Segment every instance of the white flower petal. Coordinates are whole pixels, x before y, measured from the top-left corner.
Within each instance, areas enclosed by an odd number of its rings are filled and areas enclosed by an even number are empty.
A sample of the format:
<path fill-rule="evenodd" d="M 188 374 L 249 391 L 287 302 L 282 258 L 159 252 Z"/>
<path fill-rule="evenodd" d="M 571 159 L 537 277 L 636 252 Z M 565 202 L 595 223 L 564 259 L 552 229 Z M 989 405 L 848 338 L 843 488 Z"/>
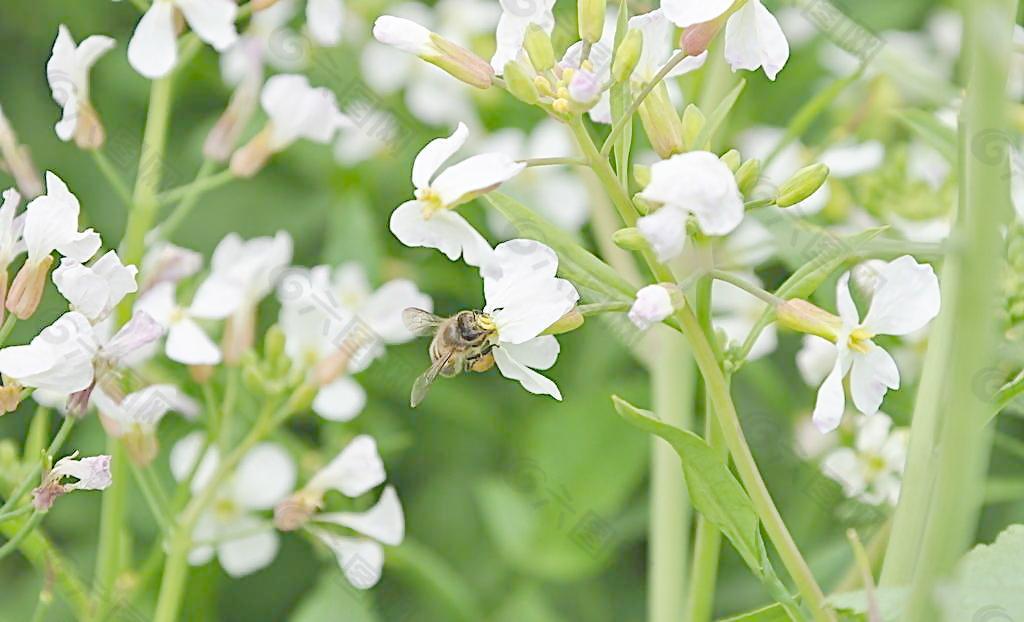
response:
<path fill-rule="evenodd" d="M 268 79 L 261 93 L 261 104 L 271 120 L 272 135 L 270 148 L 278 152 L 299 138 L 304 138 L 321 144 L 330 142 L 346 121 L 339 109 L 334 93 L 324 87 L 312 87 L 306 77 L 298 74 L 280 74 Z"/>
<path fill-rule="evenodd" d="M 789 58 L 789 46 L 781 27 L 776 19 L 762 4 L 760 0 L 747 0 L 743 7 L 730 17 L 726 25 L 725 57 L 734 71 L 739 69 L 754 70 L 761 67 L 770 80 L 774 80 Z"/>
<path fill-rule="evenodd" d="M 184 436 L 172 447 L 169 457 L 169 464 L 170 470 L 175 480 L 181 482 L 187 477 L 200 457 L 200 453 L 207 442 L 204 433 L 197 431 Z M 200 491 L 206 486 L 219 464 L 219 453 L 215 447 L 209 447 L 203 455 L 198 467 L 196 467 L 192 487 L 193 494 Z"/>
<path fill-rule="evenodd" d="M 344 376 L 327 385 L 321 387 L 314 400 L 312 406 L 313 411 L 325 419 L 332 421 L 348 421 L 356 417 L 364 408 L 367 399 L 365 391 L 359 383 L 349 376 Z"/>
<path fill-rule="evenodd" d="M 850 377 L 850 389 L 854 404 L 858 410 L 866 415 L 873 415 L 877 413 L 887 389 L 898 389 L 900 384 L 899 372 L 894 360 L 885 350 L 873 344 L 869 344 L 867 353 L 854 353 Z"/>
<path fill-rule="evenodd" d="M 431 32 L 419 24 L 407 19 L 386 15 L 382 15 L 375 20 L 373 28 L 373 36 L 380 42 L 394 47 L 406 52 L 422 56 L 428 54 L 432 51 Z"/>
<path fill-rule="evenodd" d="M 232 481 L 232 499 L 245 509 L 260 510 L 272 508 L 293 490 L 297 475 L 297 468 L 293 459 L 283 448 L 274 443 L 265 442 L 254 446 L 240 461 Z"/>
<path fill-rule="evenodd" d="M 641 330 L 645 330 L 653 324 L 661 322 L 675 311 L 668 291 L 665 287 L 656 284 L 646 286 L 637 291 L 636 298 L 628 314 L 629 319 Z"/>
<path fill-rule="evenodd" d="M 186 317 L 171 324 L 167 334 L 166 353 L 171 360 L 188 365 L 214 365 L 219 363 L 221 359 L 221 353 L 218 347 L 193 319 Z"/>
<path fill-rule="evenodd" d="M 661 6 L 667 18 L 677 26 L 683 28 L 712 20 L 726 12 L 733 5 L 733 0 L 662 0 Z"/>
<path fill-rule="evenodd" d="M 878 168 L 882 164 L 885 154 L 885 146 L 877 140 L 870 140 L 859 143 L 853 142 L 843 143 L 831 147 L 822 154 L 818 160 L 828 166 L 830 176 L 836 178 L 845 178 L 860 175 Z"/>
<path fill-rule="evenodd" d="M 939 313 L 941 298 L 938 280 L 931 266 L 927 264 L 919 264 L 911 255 L 905 255 L 893 261 L 879 271 L 878 284 L 863 324 L 864 328 L 875 334 L 906 335 L 922 328 Z"/>
<path fill-rule="evenodd" d="M 558 400 L 562 399 L 560 392 L 554 382 L 542 375 L 534 371 L 516 359 L 516 344 L 498 346 L 492 350 L 493 356 L 501 374 L 507 378 L 518 381 L 528 391 L 532 393 L 549 395 Z M 554 337 L 546 336 L 553 341 Z M 545 339 L 544 336 L 537 339 Z"/>
<path fill-rule="evenodd" d="M 437 176 L 431 185 L 432 189 L 439 194 L 443 205 L 450 207 L 458 205 L 482 192 L 493 190 L 525 169 L 526 163 L 516 161 L 504 154 L 489 153 L 473 156 L 447 168 Z"/>
<path fill-rule="evenodd" d="M 849 369 L 850 364 L 848 355 L 840 352 L 833 368 L 820 387 L 818 391 L 815 407 L 812 416 L 813 422 L 820 432 L 824 434 L 837 428 L 841 420 L 845 407 L 845 395 L 843 385 L 843 378 Z"/>
<path fill-rule="evenodd" d="M 429 296 L 420 291 L 414 282 L 403 279 L 395 279 L 384 284 L 374 292 L 358 311 L 360 316 L 384 342 L 391 344 L 405 343 L 415 337 L 405 325 L 401 315 L 405 308 L 414 307 L 429 311 L 433 311 L 433 302 Z"/>
<path fill-rule="evenodd" d="M 306 24 L 314 41 L 321 46 L 331 47 L 339 44 L 341 40 L 344 16 L 344 6 L 342 0 L 307 0 L 306 13 Z"/>
<path fill-rule="evenodd" d="M 404 538 L 405 523 L 402 507 L 394 487 L 387 486 L 376 504 L 370 509 L 364 512 L 345 512 L 321 514 L 316 516 L 315 520 L 321 522 L 328 522 L 347 527 L 387 545 L 396 546 L 400 544 Z"/>
<path fill-rule="evenodd" d="M 697 219 L 702 231 L 708 235 L 725 235 L 737 227 L 743 219 L 744 205 L 733 175 L 729 168 L 714 154 L 704 151 L 695 151 L 676 155 L 656 163 L 651 168 L 651 181 L 641 194 L 645 199 L 693 213 Z"/>
<path fill-rule="evenodd" d="M 835 344 L 823 338 L 813 335 L 804 335 L 802 342 L 802 346 L 796 357 L 796 363 L 801 376 L 806 384 L 812 386 L 817 386 L 824 380 L 835 365 L 837 350 Z"/>
<path fill-rule="evenodd" d="M 468 137 L 468 128 L 465 124 L 460 122 L 453 134 L 448 137 L 444 137 L 433 139 L 419 152 L 414 161 L 412 172 L 413 185 L 417 188 L 425 188 L 430 186 L 431 180 L 443 164 L 455 154 L 465 143 Z"/>
<path fill-rule="evenodd" d="M 279 546 L 278 534 L 269 526 L 264 530 L 253 533 L 262 523 L 253 516 L 241 516 L 230 525 L 221 528 L 220 535 L 224 540 L 217 545 L 218 560 L 229 576 L 237 578 L 250 574 L 270 565 L 276 556 Z M 237 538 L 237 534 L 249 534 Z"/>
<path fill-rule="evenodd" d="M 384 554 L 382 546 L 372 540 L 364 538 L 353 538 L 341 536 L 319 529 L 310 528 L 311 532 L 333 551 L 346 578 L 355 588 L 365 590 L 373 587 L 380 579 L 384 561 Z"/>
<path fill-rule="evenodd" d="M 684 211 L 672 205 L 665 205 L 652 213 L 637 220 L 637 227 L 640 233 L 651 247 L 659 261 L 665 262 L 679 255 L 682 251 L 687 240 L 686 227 L 686 215 Z"/>
<path fill-rule="evenodd" d="M 836 289 L 836 295 L 837 309 L 845 327 L 850 328 L 856 327 L 860 324 L 859 313 L 852 297 L 849 286 L 850 272 L 846 272 L 838 279 Z"/>
<path fill-rule="evenodd" d="M 175 0 L 189 25 L 199 38 L 213 46 L 217 51 L 222 52 L 226 50 L 238 40 L 238 34 L 234 24 L 239 6 L 230 0 Z"/>
<path fill-rule="evenodd" d="M 162 77 L 171 71 L 177 62 L 177 44 L 175 32 L 174 17 L 175 6 L 171 2 L 155 1 L 140 20 L 129 42 L 128 49 L 128 60 L 132 67 L 146 78 L 155 79 Z"/>
<path fill-rule="evenodd" d="M 422 203 L 412 200 L 404 203 L 394 210 L 390 219 L 390 231 L 404 244 L 411 247 L 425 247 L 438 249 L 454 262 L 462 256 L 466 264 L 473 266 L 479 266 L 486 262 L 492 253 L 490 245 L 463 217 L 451 210 L 444 210 L 435 213 L 428 219 L 424 219 Z"/>
<path fill-rule="evenodd" d="M 367 435 L 359 435 L 352 440 L 330 463 L 317 472 L 307 485 L 306 489 L 323 492 L 329 489 L 337 490 L 349 497 L 358 497 L 384 482 L 386 478 L 385 467 L 378 453 L 375 440 Z"/>
<path fill-rule="evenodd" d="M 89 388 L 94 379 L 93 360 L 99 348 L 91 324 L 81 313 L 71 311 L 65 314 L 44 330 L 27 345 L 9 347 L 0 349 L 0 373 L 15 379 L 25 386 L 61 393 L 70 394 Z"/>

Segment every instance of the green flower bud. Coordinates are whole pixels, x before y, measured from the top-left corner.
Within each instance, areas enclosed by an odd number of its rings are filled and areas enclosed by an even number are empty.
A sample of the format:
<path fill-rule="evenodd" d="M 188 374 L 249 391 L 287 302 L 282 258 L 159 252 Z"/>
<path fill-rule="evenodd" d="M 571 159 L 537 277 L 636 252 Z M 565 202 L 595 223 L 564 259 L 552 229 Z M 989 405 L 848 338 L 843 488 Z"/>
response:
<path fill-rule="evenodd" d="M 736 173 L 741 164 L 741 158 L 740 154 L 735 148 L 727 152 L 720 157 L 720 160 L 729 167 L 730 171 Z"/>
<path fill-rule="evenodd" d="M 293 394 L 289 402 L 289 412 L 294 413 L 301 412 L 310 409 L 320 389 L 316 384 L 311 383 L 307 383 L 300 386 Z"/>
<path fill-rule="evenodd" d="M 524 47 L 533 66 L 538 72 L 542 72 L 552 68 L 555 64 L 555 60 L 554 53 L 550 37 L 539 25 L 532 23 L 527 27 L 524 39 Z"/>
<path fill-rule="evenodd" d="M 682 124 L 676 111 L 670 100 L 666 84 L 662 82 L 654 88 L 641 104 L 638 110 L 642 124 L 654 151 L 663 159 L 685 151 Z"/>
<path fill-rule="evenodd" d="M 641 31 L 630 28 L 616 50 L 612 66 L 612 77 L 616 83 L 624 82 L 630 78 L 640 58 L 643 47 L 643 37 Z"/>
<path fill-rule="evenodd" d="M 504 66 L 503 75 L 510 93 L 515 97 L 526 104 L 533 105 L 537 103 L 539 99 L 538 90 L 532 79 L 518 62 L 514 61 L 510 61 Z"/>
<path fill-rule="evenodd" d="M 704 149 L 703 145 L 697 145 L 696 143 L 700 135 L 706 124 L 706 119 L 704 115 L 697 106 L 691 103 L 685 108 L 682 119 L 682 127 L 683 137 L 687 150 L 695 150 Z"/>
<path fill-rule="evenodd" d="M 615 231 L 612 236 L 612 241 L 621 248 L 632 251 L 639 251 L 644 250 L 648 247 L 645 239 L 636 227 L 628 227 Z"/>
<path fill-rule="evenodd" d="M 826 311 L 807 301 L 800 299 L 790 299 L 776 306 L 776 318 L 779 325 L 801 333 L 816 335 L 833 342 L 837 340 L 839 331 L 842 327 L 842 319 Z"/>
<path fill-rule="evenodd" d="M 736 170 L 735 175 L 738 188 L 744 196 L 748 196 L 755 188 L 760 176 L 760 160 L 755 158 L 746 161 Z"/>
<path fill-rule="evenodd" d="M 829 175 L 829 168 L 824 164 L 818 163 L 799 170 L 780 187 L 775 203 L 780 207 L 788 207 L 807 199 L 823 185 Z"/>
<path fill-rule="evenodd" d="M 282 356 L 284 352 L 286 339 L 284 332 L 279 325 L 275 324 L 268 329 L 264 339 L 264 359 L 272 363 Z"/>
<path fill-rule="evenodd" d="M 569 332 L 575 330 L 583 325 L 585 320 L 584 316 L 575 308 L 573 308 L 545 330 L 542 334 L 549 335 L 557 335 Z"/>
<path fill-rule="evenodd" d="M 649 166 L 639 164 L 635 164 L 633 168 L 633 175 L 636 182 L 640 187 L 645 187 L 650 183 L 651 177 L 651 170 Z"/>
<path fill-rule="evenodd" d="M 578 17 L 579 35 L 581 39 L 592 44 L 599 41 L 603 32 L 603 27 L 605 18 L 606 4 L 605 0 L 578 0 Z"/>
<path fill-rule="evenodd" d="M 430 40 L 439 53 L 435 55 L 421 57 L 425 60 L 437 66 L 456 78 L 468 84 L 481 89 L 486 89 L 493 85 L 494 70 L 489 63 L 472 52 L 434 33 L 430 33 Z"/>

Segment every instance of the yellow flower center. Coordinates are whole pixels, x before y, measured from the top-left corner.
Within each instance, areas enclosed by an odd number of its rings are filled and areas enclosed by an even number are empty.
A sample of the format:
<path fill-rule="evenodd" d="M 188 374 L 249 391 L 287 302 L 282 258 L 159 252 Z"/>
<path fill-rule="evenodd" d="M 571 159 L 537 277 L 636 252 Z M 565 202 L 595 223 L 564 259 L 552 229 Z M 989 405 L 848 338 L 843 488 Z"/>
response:
<path fill-rule="evenodd" d="M 217 501 L 214 506 L 214 512 L 217 517 L 222 520 L 230 520 L 238 514 L 238 507 L 232 499 L 222 498 Z"/>
<path fill-rule="evenodd" d="M 429 219 L 436 213 L 447 208 L 443 203 L 440 195 L 435 190 L 428 188 L 419 189 L 415 191 L 415 196 L 422 204 L 422 214 L 425 219 Z"/>
<path fill-rule="evenodd" d="M 496 331 L 497 329 L 496 324 L 491 316 L 487 314 L 480 314 L 478 317 L 477 322 L 480 328 L 487 331 Z"/>
<path fill-rule="evenodd" d="M 869 351 L 869 341 L 875 336 L 861 328 L 857 328 L 851 332 L 848 339 L 848 347 L 852 350 L 862 353 L 865 353 Z"/>

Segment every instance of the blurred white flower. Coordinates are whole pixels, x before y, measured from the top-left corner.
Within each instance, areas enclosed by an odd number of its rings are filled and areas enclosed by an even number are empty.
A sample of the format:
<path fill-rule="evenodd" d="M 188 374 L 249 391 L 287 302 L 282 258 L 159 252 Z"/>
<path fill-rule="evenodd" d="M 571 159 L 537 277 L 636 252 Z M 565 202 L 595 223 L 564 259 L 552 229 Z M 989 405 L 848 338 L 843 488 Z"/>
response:
<path fill-rule="evenodd" d="M 214 500 L 197 522 L 192 534 L 193 547 L 187 559 L 191 565 L 203 565 L 216 555 L 222 567 L 232 578 L 244 576 L 268 566 L 276 556 L 279 545 L 279 538 L 270 521 L 260 517 L 258 512 L 271 509 L 293 489 L 297 472 L 294 462 L 288 453 L 278 445 L 269 442 L 256 445 L 241 460 L 230 478 L 218 486 Z M 171 471 L 177 481 L 183 481 L 195 466 L 195 474 L 191 484 L 192 493 L 199 493 L 212 483 L 211 478 L 221 460 L 216 447 L 210 447 L 200 456 L 206 442 L 202 432 L 193 432 L 180 440 L 173 448 L 170 455 Z"/>
<path fill-rule="evenodd" d="M 61 23 L 46 70 L 53 100 L 63 109 L 62 118 L 54 127 L 58 137 L 65 142 L 75 138 L 77 144 L 84 149 L 98 147 L 103 141 L 103 129 L 89 99 L 89 72 L 98 59 L 115 45 L 115 41 L 110 37 L 99 35 L 89 36 L 77 45 L 67 27 Z"/>
<path fill-rule="evenodd" d="M 143 258 L 140 272 L 141 282 L 140 291 L 144 292 L 156 285 L 165 282 L 176 284 L 186 278 L 198 273 L 203 264 L 203 259 L 201 254 L 193 250 L 181 247 L 168 242 L 159 242 L 149 247 Z"/>
<path fill-rule="evenodd" d="M 762 168 L 761 175 L 753 194 L 754 198 L 774 197 L 779 187 L 797 171 L 811 163 L 807 150 L 799 141 L 793 140 L 784 147 Z M 746 130 L 740 134 L 737 140 L 738 148 L 746 159 L 760 158 L 763 165 L 770 154 L 774 152 L 778 144 L 785 139 L 785 130 L 776 127 L 758 126 Z M 809 216 L 820 212 L 827 204 L 831 195 L 827 182 L 809 197 L 798 203 L 786 208 L 787 212 L 803 216 Z"/>
<path fill-rule="evenodd" d="M 830 147 L 817 159 L 828 167 L 830 176 L 837 178 L 844 178 L 857 176 L 877 169 L 883 162 L 885 154 L 885 148 L 883 144 L 875 139 L 861 142 L 845 141 Z"/>
<path fill-rule="evenodd" d="M 871 505 L 886 504 L 895 505 L 898 500 L 909 440 L 908 430 L 901 428 L 893 429 L 891 417 L 881 412 L 858 418 L 855 447 L 840 447 L 829 452 L 823 460 L 821 467 L 824 474 L 841 485 L 845 495 Z"/>
<path fill-rule="evenodd" d="M 51 253 L 55 250 L 62 255 L 80 263 L 87 261 L 96 253 L 101 243 L 99 235 L 90 228 L 83 232 L 78 232 L 79 203 L 61 179 L 51 172 L 46 172 L 47 193 L 34 199 L 28 204 L 24 220 L 23 237 L 27 251 L 27 259 L 13 282 L 6 303 L 9 310 L 21 319 L 25 319 L 33 313 L 38 305 L 52 261 Z"/>
<path fill-rule="evenodd" d="M 351 498 L 359 497 L 384 482 L 386 478 L 385 468 L 374 439 L 367 435 L 358 435 L 332 460 L 315 474 L 302 490 L 320 499 L 328 490 L 335 490 Z"/>
<path fill-rule="evenodd" d="M 199 404 L 173 384 L 155 384 L 122 396 L 112 396 L 98 386 L 92 395 L 94 404 L 103 416 L 103 425 L 108 434 L 116 438 L 122 437 L 135 431 L 151 435 L 167 412 L 175 411 L 189 419 L 194 419 L 199 413 Z"/>
<path fill-rule="evenodd" d="M 763 5 L 760 0 L 745 0 L 735 12 L 729 14 L 725 29 L 725 57 L 734 71 L 741 69 L 752 70 L 762 68 L 769 79 L 774 80 L 789 58 L 789 44 L 778 21 Z M 732 9 L 734 2 L 727 0 L 662 0 L 661 7 L 667 18 L 681 28 L 685 28 L 723 18 Z"/>
<path fill-rule="evenodd" d="M 395 209 L 390 218 L 390 230 L 404 245 L 415 247 L 426 247 L 438 249 L 454 262 L 461 256 L 466 263 L 473 266 L 481 266 L 491 253 L 490 245 L 454 208 L 496 188 L 523 170 L 525 165 L 504 154 L 489 153 L 472 156 L 437 172 L 464 144 L 468 136 L 468 128 L 461 122 L 451 137 L 434 139 L 421 150 L 414 161 L 412 179 L 415 189 L 415 199 L 407 201 Z"/>
<path fill-rule="evenodd" d="M 637 221 L 637 227 L 651 246 L 660 261 L 665 261 L 679 255 L 687 241 L 686 222 L 688 214 L 694 215 L 703 234 L 717 236 L 728 234 L 741 223 L 744 213 L 744 204 L 731 171 L 717 156 L 704 150 L 674 155 L 651 166 L 651 181 L 640 195 L 646 200 L 661 204 L 660 208 Z"/>
<path fill-rule="evenodd" d="M 712 300 L 713 322 L 715 328 L 724 331 L 730 344 L 742 344 L 767 307 L 767 303 L 753 296 L 728 282 L 715 280 L 712 285 Z M 773 323 L 763 328 L 747 356 L 747 360 L 753 361 L 770 354 L 778 347 L 777 330 Z M 749 273 L 738 275 L 749 282 L 760 287 L 762 283 L 755 274 Z"/>
<path fill-rule="evenodd" d="M 25 218 L 24 214 L 15 216 L 22 196 L 14 187 L 3 191 L 3 201 L 0 207 L 0 319 L 3 315 L 8 286 L 8 268 L 15 258 L 26 251 L 26 246 L 22 236 Z"/>
<path fill-rule="evenodd" d="M 508 62 L 516 59 L 521 55 L 526 29 L 531 24 L 536 24 L 548 34 L 552 32 L 555 22 L 552 10 L 556 0 L 506 0 L 499 3 L 501 7 L 501 14 L 496 27 L 496 50 L 490 62 L 495 72 L 500 75 Z"/>
<path fill-rule="evenodd" d="M 221 351 L 194 319 L 208 317 L 196 312 L 195 301 L 190 307 L 183 307 L 175 301 L 175 284 L 171 282 L 163 282 L 154 286 L 136 301 L 134 310 L 145 312 L 167 330 L 165 349 L 167 357 L 172 360 L 187 365 L 215 365 L 221 361 Z"/>
<path fill-rule="evenodd" d="M 282 304 L 279 324 L 286 337 L 285 351 L 299 369 L 315 369 L 316 381 L 322 385 L 312 405 L 313 411 L 330 421 L 347 421 L 359 414 L 366 402 L 365 390 L 348 374 L 360 372 L 382 354 L 384 345 L 403 343 L 413 338 L 401 319 L 402 310 L 410 306 L 430 311 L 433 307 L 430 297 L 420 292 L 413 282 L 396 278 L 373 291 L 362 267 L 355 263 L 345 263 L 333 271 L 327 266 L 291 270 L 281 281 L 277 294 Z"/>
<path fill-rule="evenodd" d="M 77 459 L 77 452 L 57 461 L 49 471 L 45 474 L 41 485 L 33 490 L 33 505 L 37 510 L 45 511 L 50 509 L 57 497 L 75 490 L 104 490 L 113 483 L 110 469 L 111 455 L 102 455 Z M 64 483 L 65 478 L 72 478 L 76 481 Z"/>
<path fill-rule="evenodd" d="M 646 286 L 637 291 L 636 297 L 628 314 L 628 318 L 641 330 L 645 330 L 655 323 L 659 323 L 668 317 L 674 312 L 674 308 L 669 291 L 663 285 L 656 284 Z"/>
<path fill-rule="evenodd" d="M 128 60 L 132 67 L 146 78 L 155 79 L 167 75 L 177 64 L 176 11 L 180 11 L 185 21 L 199 39 L 211 45 L 219 52 L 227 50 L 238 38 L 235 21 L 239 7 L 231 0 L 154 0 L 137 25 L 128 46 Z"/>
<path fill-rule="evenodd" d="M 561 394 L 554 382 L 534 370 L 548 370 L 556 361 L 560 348 L 555 336 L 541 334 L 548 328 L 574 308 L 579 296 L 572 284 L 556 276 L 558 261 L 557 255 L 548 247 L 536 241 L 515 239 L 496 246 L 492 259 L 481 268 L 486 304 L 483 311 L 492 319 L 497 334 L 492 354 L 501 374 L 520 383 L 528 392 L 549 395 L 561 401 Z"/>
<path fill-rule="evenodd" d="M 674 45 L 677 41 L 675 35 L 675 26 L 667 18 L 662 8 L 632 17 L 628 21 L 628 28 L 639 30 L 643 37 L 643 45 L 640 57 L 630 79 L 636 84 L 645 84 L 651 81 L 670 58 L 680 51 Z M 707 51 L 695 56 L 688 56 L 665 75 L 666 79 L 680 76 L 702 67 L 707 58 Z"/>
<path fill-rule="evenodd" d="M 137 269 L 134 265 L 124 266 L 116 252 L 111 250 L 90 265 L 86 265 L 65 257 L 53 274 L 53 280 L 58 290 L 68 301 L 72 309 L 81 313 L 94 323 L 105 319 L 127 294 L 137 291 L 136 277 Z"/>
<path fill-rule="evenodd" d="M 821 384 L 835 365 L 837 351 L 834 344 L 824 338 L 814 335 L 804 335 L 802 339 L 802 345 L 796 356 L 796 362 L 798 370 L 804 382 L 810 386 L 817 386 Z"/>
<path fill-rule="evenodd" d="M 332 47 L 341 43 L 345 13 L 345 7 L 342 0 L 307 0 L 306 9 L 306 24 L 312 39 L 321 46 Z"/>
<path fill-rule="evenodd" d="M 837 284 L 837 304 L 842 323 L 835 347 L 837 354 L 834 365 L 819 389 L 813 416 L 815 423 L 823 433 L 833 430 L 838 426 L 845 407 L 843 379 L 849 372 L 851 393 L 855 407 L 867 416 L 876 413 L 887 390 L 900 388 L 900 374 L 893 358 L 871 340 L 878 335 L 904 335 L 921 329 L 938 314 L 940 305 L 939 283 L 931 266 L 917 263 L 912 256 L 906 255 L 888 263 L 879 273 L 879 284 L 872 297 L 867 315 L 862 322 L 849 290 L 850 272 L 844 273 Z"/>

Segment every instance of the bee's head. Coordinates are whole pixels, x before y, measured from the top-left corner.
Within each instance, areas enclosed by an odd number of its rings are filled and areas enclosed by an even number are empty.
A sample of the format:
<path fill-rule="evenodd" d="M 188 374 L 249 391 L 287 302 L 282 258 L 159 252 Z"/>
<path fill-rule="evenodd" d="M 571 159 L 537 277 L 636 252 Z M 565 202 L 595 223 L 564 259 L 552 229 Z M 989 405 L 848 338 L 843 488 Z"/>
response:
<path fill-rule="evenodd" d="M 480 311 L 473 310 L 461 311 L 457 319 L 457 324 L 460 337 L 466 341 L 474 344 L 484 342 L 495 330 L 495 326 L 491 317 L 487 314 Z"/>

